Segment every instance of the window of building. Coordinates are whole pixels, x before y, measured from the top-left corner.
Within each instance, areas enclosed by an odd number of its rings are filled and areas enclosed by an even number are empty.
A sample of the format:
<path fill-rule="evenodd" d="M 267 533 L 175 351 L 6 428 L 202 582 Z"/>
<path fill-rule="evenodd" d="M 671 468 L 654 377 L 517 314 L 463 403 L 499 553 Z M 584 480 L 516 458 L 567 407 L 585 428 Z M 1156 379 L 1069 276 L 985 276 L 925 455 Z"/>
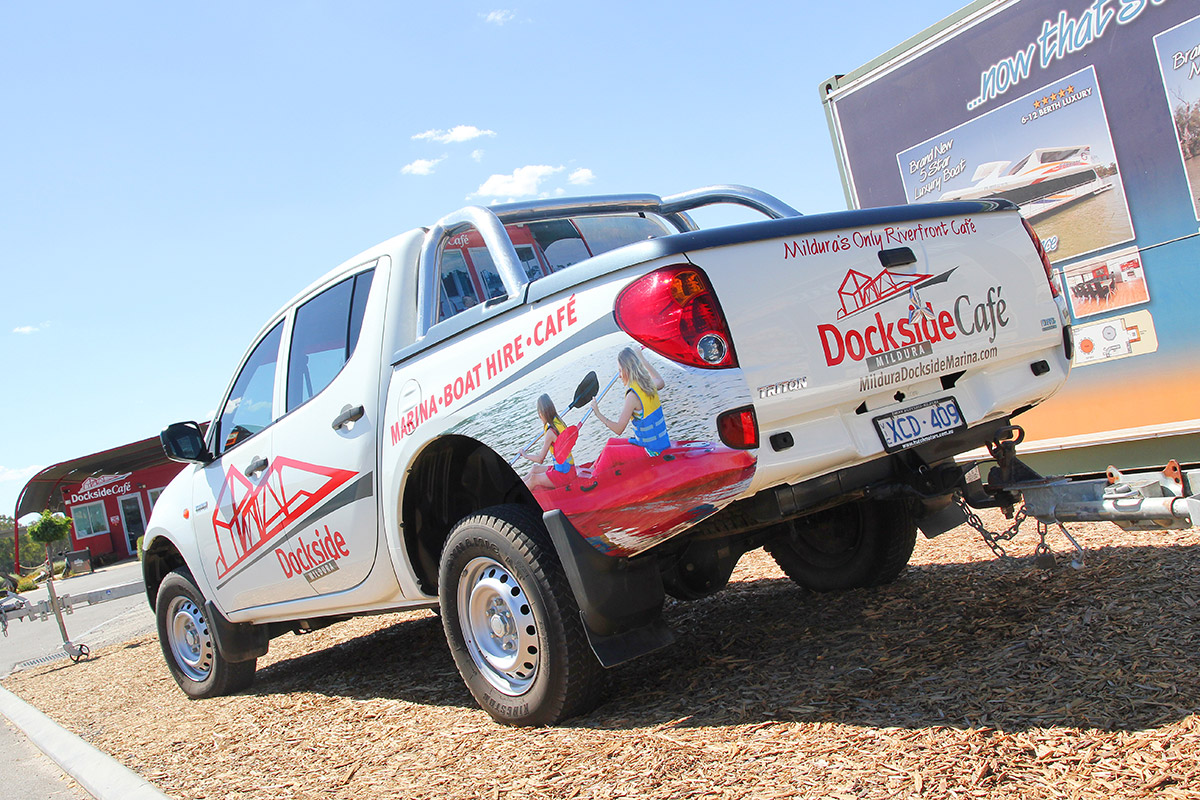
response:
<path fill-rule="evenodd" d="M 75 528 L 77 539 L 105 534 L 109 532 L 106 515 L 104 501 L 98 501 L 74 506 L 71 511 L 71 518 Z"/>
<path fill-rule="evenodd" d="M 225 403 L 219 420 L 216 441 L 219 455 L 264 429 L 272 422 L 274 383 L 281 339 L 282 325 L 281 321 L 271 329 L 255 348 L 235 382 L 234 387 Z"/>

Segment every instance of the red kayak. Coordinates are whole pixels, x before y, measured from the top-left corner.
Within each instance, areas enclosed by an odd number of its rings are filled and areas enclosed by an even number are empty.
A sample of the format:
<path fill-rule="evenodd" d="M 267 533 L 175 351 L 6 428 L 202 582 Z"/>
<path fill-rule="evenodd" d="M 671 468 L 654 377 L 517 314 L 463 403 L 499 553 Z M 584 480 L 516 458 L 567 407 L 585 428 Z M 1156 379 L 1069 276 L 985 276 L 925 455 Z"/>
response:
<path fill-rule="evenodd" d="M 560 509 L 589 541 L 601 551 L 615 555 L 633 555 L 666 538 L 676 527 L 705 517 L 717 510 L 717 504 L 741 493 L 754 473 L 756 458 L 745 450 L 735 450 L 716 443 L 696 441 L 676 442 L 657 456 L 649 456 L 645 449 L 624 438 L 610 438 L 596 461 L 580 466 L 553 489 L 537 488 L 533 493 L 545 510 Z"/>

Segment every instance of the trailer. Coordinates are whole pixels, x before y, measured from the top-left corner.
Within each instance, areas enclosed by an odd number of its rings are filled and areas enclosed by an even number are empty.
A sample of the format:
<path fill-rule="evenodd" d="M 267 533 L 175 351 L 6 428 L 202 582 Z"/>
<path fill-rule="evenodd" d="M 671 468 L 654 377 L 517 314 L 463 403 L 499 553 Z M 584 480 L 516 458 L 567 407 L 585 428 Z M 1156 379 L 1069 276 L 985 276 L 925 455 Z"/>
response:
<path fill-rule="evenodd" d="M 1021 457 L 1039 472 L 1089 476 L 1109 485 L 1101 466 L 1120 463 L 1128 472 L 1159 468 L 1172 459 L 1186 466 L 1200 464 L 1200 373 L 1193 367 L 1200 340 L 1191 289 L 1200 277 L 1200 21 L 1195 4 L 1176 0 L 978 0 L 858 69 L 829 78 L 819 86 L 849 207 L 862 208 L 969 198 L 1001 198 L 1017 204 L 1041 238 L 1069 301 L 1075 341 L 1072 376 L 1054 398 L 1017 418 L 1028 435 Z"/>

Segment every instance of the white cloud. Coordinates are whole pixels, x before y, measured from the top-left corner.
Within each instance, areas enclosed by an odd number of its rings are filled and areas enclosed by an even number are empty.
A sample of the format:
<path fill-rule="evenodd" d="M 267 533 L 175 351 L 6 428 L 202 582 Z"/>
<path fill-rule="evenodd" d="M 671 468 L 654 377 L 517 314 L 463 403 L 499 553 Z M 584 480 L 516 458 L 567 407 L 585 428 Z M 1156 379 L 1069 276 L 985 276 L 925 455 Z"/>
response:
<path fill-rule="evenodd" d="M 0 482 L 15 481 L 26 481 L 44 468 L 36 465 L 17 469 L 0 466 Z"/>
<path fill-rule="evenodd" d="M 422 175 L 428 175 L 432 174 L 436 165 L 445 159 L 445 157 L 434 159 L 418 159 L 408 164 L 404 165 L 401 169 L 401 174 Z"/>
<path fill-rule="evenodd" d="M 488 24 L 503 25 L 511 21 L 515 18 L 515 12 L 508 9 L 498 9 L 480 15 Z"/>
<path fill-rule="evenodd" d="M 21 335 L 30 335 L 41 331 L 49 327 L 50 323 L 48 322 L 44 322 L 38 325 L 25 325 L 14 328 L 12 332 Z"/>
<path fill-rule="evenodd" d="M 568 177 L 568 182 L 574 185 L 585 186 L 590 184 L 596 179 L 594 174 L 589 168 L 579 168 L 572 172 Z"/>
<path fill-rule="evenodd" d="M 537 195 L 542 181 L 548 177 L 563 170 L 563 166 L 553 167 L 545 165 L 529 165 L 515 169 L 511 175 L 492 174 L 472 196 L 481 197 L 497 197 L 501 196 L 524 197 Z"/>
<path fill-rule="evenodd" d="M 444 144 L 465 142 L 486 136 L 491 137 L 497 135 L 494 131 L 483 129 L 470 125 L 458 125 L 447 131 L 438 129 L 433 129 L 411 136 L 415 140 L 428 140 Z"/>
<path fill-rule="evenodd" d="M 484 150 L 480 149 L 477 149 L 472 152 L 470 157 L 477 163 L 481 163 L 484 155 Z"/>

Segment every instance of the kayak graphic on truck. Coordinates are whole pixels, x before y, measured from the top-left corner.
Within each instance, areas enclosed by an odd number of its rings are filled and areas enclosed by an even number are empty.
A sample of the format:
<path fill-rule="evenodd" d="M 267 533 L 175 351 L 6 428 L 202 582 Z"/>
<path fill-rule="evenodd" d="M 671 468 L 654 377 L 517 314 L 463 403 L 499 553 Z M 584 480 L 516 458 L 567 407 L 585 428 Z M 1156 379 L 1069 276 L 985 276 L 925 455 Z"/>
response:
<path fill-rule="evenodd" d="M 740 369 L 713 371 L 688 368 L 645 351 L 623 334 L 607 334 L 593 353 L 576 361 L 576 368 L 559 374 L 549 370 L 488 410 L 477 413 L 452 432 L 480 437 L 511 453 L 510 461 L 517 470 L 544 511 L 560 510 L 595 549 L 614 556 L 638 554 L 716 511 L 743 492 L 755 473 L 756 459 L 752 452 L 721 445 L 715 421 L 720 412 L 752 402 Z"/>

